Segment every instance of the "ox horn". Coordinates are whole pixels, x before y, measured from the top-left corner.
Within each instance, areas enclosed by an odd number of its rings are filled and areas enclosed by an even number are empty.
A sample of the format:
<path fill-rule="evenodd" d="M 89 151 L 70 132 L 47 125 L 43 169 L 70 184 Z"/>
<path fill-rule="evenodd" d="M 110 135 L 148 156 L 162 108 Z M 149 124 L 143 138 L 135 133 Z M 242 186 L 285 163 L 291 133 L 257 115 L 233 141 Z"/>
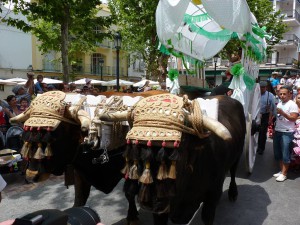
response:
<path fill-rule="evenodd" d="M 226 141 L 228 141 L 232 139 L 232 137 L 229 131 L 223 124 L 216 120 L 207 116 L 203 115 L 203 126 L 207 129 L 214 133 L 221 138 Z"/>
<path fill-rule="evenodd" d="M 14 117 L 10 118 L 10 123 L 14 123 L 25 122 L 28 118 L 29 120 L 31 112 L 31 108 L 30 106 L 27 110 L 20 114 Z"/>
<path fill-rule="evenodd" d="M 89 127 L 90 127 L 91 121 L 89 114 L 85 111 L 80 109 L 77 113 L 77 117 L 80 122 L 81 126 L 81 130 L 84 132 L 88 131 Z"/>
<path fill-rule="evenodd" d="M 86 96 L 83 96 L 77 103 L 76 105 L 72 106 L 69 108 L 69 112 L 72 118 L 78 121 L 79 119 L 81 126 L 81 130 L 84 132 L 88 130 L 91 123 L 91 120 L 89 114 L 85 111 L 81 109 L 82 106 L 84 102 L 87 98 Z"/>

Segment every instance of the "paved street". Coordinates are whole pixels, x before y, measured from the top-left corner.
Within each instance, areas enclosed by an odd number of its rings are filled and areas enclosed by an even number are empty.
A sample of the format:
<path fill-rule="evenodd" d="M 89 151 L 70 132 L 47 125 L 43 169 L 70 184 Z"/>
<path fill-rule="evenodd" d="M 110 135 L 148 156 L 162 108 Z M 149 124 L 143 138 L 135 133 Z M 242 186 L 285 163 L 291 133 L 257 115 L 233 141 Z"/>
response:
<path fill-rule="evenodd" d="M 246 173 L 244 168 L 243 161 L 241 161 L 237 179 L 239 191 L 239 196 L 237 202 L 233 203 L 228 201 L 227 194 L 229 179 L 225 180 L 223 196 L 217 209 L 215 223 L 217 225 L 290 225 L 300 225 L 300 174 L 291 171 L 288 176 L 288 180 L 283 183 L 277 183 L 271 174 L 278 172 L 278 168 L 273 158 L 272 147 L 272 143 L 268 142 L 265 154 L 257 156 L 254 170 L 251 176 Z M 62 177 L 51 177 L 51 179 L 45 182 L 37 184 L 23 184 L 23 178 L 18 174 L 5 174 L 4 178 L 8 181 L 9 185 L 3 193 L 3 200 L 0 204 L 0 221 L 11 218 L 15 218 L 40 209 L 56 208 L 57 209 L 65 209 L 72 206 L 74 190 L 73 185 L 67 189 L 65 188 Z M 92 191 L 91 196 L 88 201 L 88 205 L 96 210 L 106 225 L 121 225 L 125 224 L 125 218 L 127 210 L 127 203 L 122 192 L 122 181 L 111 194 L 106 195 L 96 190 Z M 148 225 L 152 224 L 152 219 L 149 213 L 140 210 L 140 215 L 141 225 Z M 200 217 L 200 213 L 197 213 L 190 225 L 199 225 Z"/>

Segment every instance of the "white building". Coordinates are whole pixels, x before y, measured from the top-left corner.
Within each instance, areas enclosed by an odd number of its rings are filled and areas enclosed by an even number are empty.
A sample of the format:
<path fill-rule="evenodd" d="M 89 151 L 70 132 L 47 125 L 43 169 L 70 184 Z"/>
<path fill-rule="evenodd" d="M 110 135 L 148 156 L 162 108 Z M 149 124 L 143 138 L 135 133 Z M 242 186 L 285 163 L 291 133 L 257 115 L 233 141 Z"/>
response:
<path fill-rule="evenodd" d="M 283 35 L 283 39 L 277 44 L 274 47 L 275 51 L 270 57 L 269 56 L 265 65 L 261 65 L 261 69 L 268 69 L 272 71 L 274 70 L 281 71 L 284 75 L 288 69 L 292 73 L 297 73 L 300 67 L 299 60 L 299 51 L 300 51 L 299 47 L 300 27 L 300 0 L 271 0 L 273 3 L 273 7 L 274 11 L 280 11 L 284 16 L 284 22 L 288 27 L 288 31 Z"/>
<path fill-rule="evenodd" d="M 32 48 L 31 33 L 25 33 L 21 31 L 16 28 L 12 27 L 0 22 L 0 79 L 6 78 L 21 77 L 26 77 L 26 73 L 28 69 L 32 63 Z M 9 9 L 2 7 L 2 13 L 0 14 L 0 18 L 6 17 L 10 17 L 19 18 L 25 21 L 25 17 L 22 15 L 14 15 Z"/>

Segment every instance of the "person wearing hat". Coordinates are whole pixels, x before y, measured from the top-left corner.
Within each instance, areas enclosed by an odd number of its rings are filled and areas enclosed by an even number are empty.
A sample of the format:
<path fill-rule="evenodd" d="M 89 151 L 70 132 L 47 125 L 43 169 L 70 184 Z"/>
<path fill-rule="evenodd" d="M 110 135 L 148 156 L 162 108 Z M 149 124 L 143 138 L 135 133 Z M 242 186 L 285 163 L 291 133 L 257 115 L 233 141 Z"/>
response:
<path fill-rule="evenodd" d="M 27 81 L 24 86 L 22 85 L 16 85 L 12 90 L 13 94 L 14 93 L 18 104 L 20 103 L 20 99 L 24 98 L 24 97 L 28 99 L 29 105 L 32 99 L 32 95 L 34 94 L 34 74 L 32 73 L 27 73 L 28 80 Z"/>
<path fill-rule="evenodd" d="M 274 95 L 270 92 L 266 90 L 268 85 L 267 81 L 260 81 L 260 88 L 261 92 L 260 107 L 261 122 L 260 127 L 258 139 L 258 144 L 257 153 L 262 155 L 265 149 L 266 139 L 267 141 L 267 136 L 268 126 L 272 124 L 273 120 L 273 118 L 276 114 L 275 99 Z"/>
<path fill-rule="evenodd" d="M 288 76 L 286 73 L 280 80 L 280 84 L 282 85 L 286 85 L 287 84 Z"/>
<path fill-rule="evenodd" d="M 281 84 L 280 83 L 279 79 L 277 78 L 278 74 L 278 72 L 274 71 L 273 73 L 272 71 L 272 76 L 269 78 L 268 79 L 271 83 L 272 86 L 275 92 L 277 85 Z"/>

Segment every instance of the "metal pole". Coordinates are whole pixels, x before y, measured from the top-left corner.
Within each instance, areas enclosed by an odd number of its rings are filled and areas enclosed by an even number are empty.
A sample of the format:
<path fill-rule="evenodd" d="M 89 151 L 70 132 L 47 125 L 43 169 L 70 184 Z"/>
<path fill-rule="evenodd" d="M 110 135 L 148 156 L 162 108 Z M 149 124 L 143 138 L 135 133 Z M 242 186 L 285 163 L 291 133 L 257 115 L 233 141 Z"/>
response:
<path fill-rule="evenodd" d="M 215 62 L 214 75 L 214 88 L 216 85 L 216 67 L 217 63 Z"/>
<path fill-rule="evenodd" d="M 103 80 L 103 75 L 102 70 L 103 72 L 103 66 L 101 64 L 100 69 L 101 81 Z"/>
<path fill-rule="evenodd" d="M 119 49 L 118 48 L 116 49 L 117 57 L 116 71 L 116 75 L 117 87 L 117 92 L 119 92 Z"/>

